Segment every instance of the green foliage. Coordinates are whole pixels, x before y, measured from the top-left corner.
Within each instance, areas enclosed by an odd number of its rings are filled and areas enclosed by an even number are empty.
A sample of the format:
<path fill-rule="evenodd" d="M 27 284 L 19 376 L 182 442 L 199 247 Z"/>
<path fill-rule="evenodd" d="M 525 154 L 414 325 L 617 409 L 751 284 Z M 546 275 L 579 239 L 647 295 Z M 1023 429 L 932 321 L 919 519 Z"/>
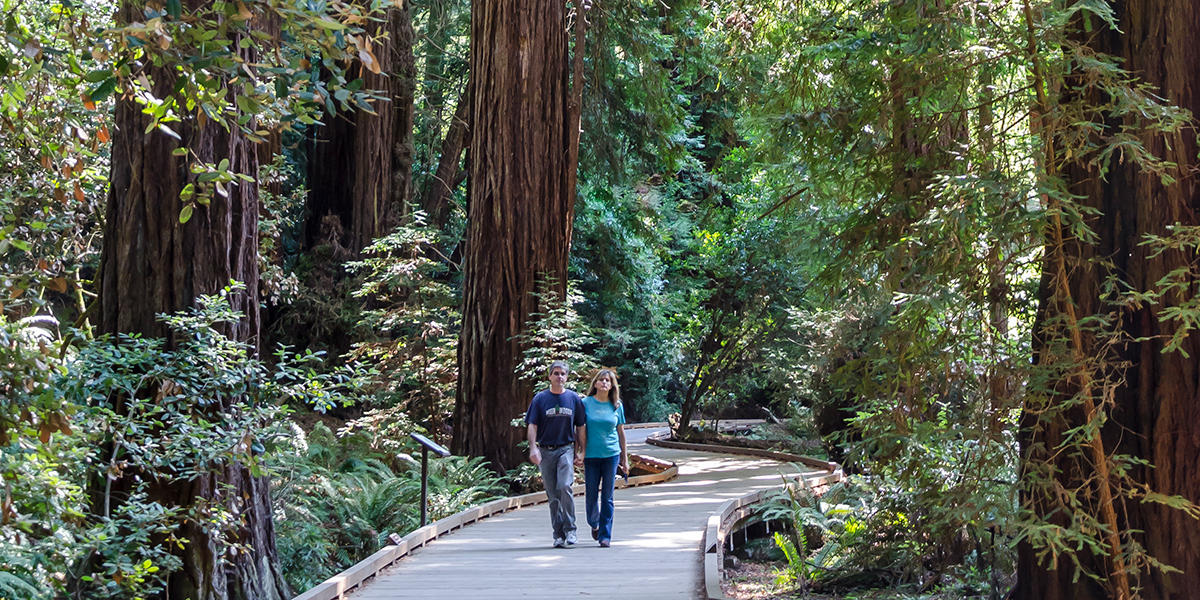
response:
<path fill-rule="evenodd" d="M 954 586 L 953 565 L 937 565 L 935 561 L 940 545 L 962 544 L 956 540 L 936 540 L 922 536 L 913 521 L 918 517 L 889 506 L 888 495 L 895 490 L 876 490 L 864 486 L 865 480 L 835 485 L 818 499 L 802 486 L 786 486 L 767 500 L 758 513 L 763 520 L 781 521 L 789 526 L 785 532 L 775 532 L 774 541 L 784 554 L 788 566 L 779 574 L 777 583 L 790 585 L 800 590 L 825 591 L 850 587 L 886 586 L 897 591 L 912 587 L 921 587 L 923 581 L 929 581 L 931 572 Z"/>
<path fill-rule="evenodd" d="M 1002 3 L 809 3 L 782 20 L 759 2 L 723 4 L 719 18 L 735 60 L 727 73 L 744 92 L 738 126 L 748 141 L 739 165 L 761 189 L 770 190 L 769 215 L 809 221 L 794 229 L 813 291 L 786 313 L 793 333 L 769 355 L 792 370 L 779 376 L 794 414 L 812 414 L 834 457 L 865 473 L 864 484 L 879 491 L 865 517 L 886 541 L 870 543 L 938 572 L 949 572 L 967 556 L 958 538 L 981 539 L 990 528 L 1010 526 L 1016 516 L 1016 417 L 1024 378 L 1014 366 L 1028 362 L 1040 216 L 1031 200 L 1037 192 L 1026 108 L 1032 100 L 1026 61 L 1011 41 L 1023 39 L 1023 25 L 1013 7 Z M 1001 555 L 1011 556 L 1010 538 L 1002 538 Z M 877 559 L 873 568 L 903 563 Z M 905 526 L 888 525 L 898 515 L 904 515 Z M 911 579 L 915 574 L 900 570 L 894 576 Z"/>
<path fill-rule="evenodd" d="M 185 10 L 180 2 L 128 3 L 121 10 L 114 0 L 59 0 L 44 2 L 0 1 L 3 29 L 0 46 L 0 166 L 0 297 L 5 309 L 24 317 L 46 302 L 71 306 L 75 315 L 86 311 L 85 276 L 97 258 L 99 217 L 107 187 L 113 107 L 116 97 L 135 101 L 151 121 L 148 130 L 180 140 L 192 128 L 211 124 L 227 129 L 238 128 L 253 142 L 319 121 L 322 113 L 343 106 L 361 106 L 374 95 L 342 68 L 349 57 L 372 52 L 361 25 L 386 4 L 381 0 L 370 3 L 297 3 L 281 0 L 246 2 L 206 2 Z M 229 161 L 209 161 L 182 148 L 191 177 L 181 196 L 185 203 L 180 219 L 186 222 L 197 205 L 224 195 L 231 185 L 248 185 L 253 175 L 232 173 Z M 277 23 L 277 37 L 254 28 L 255 23 Z M 113 22 L 118 13 L 129 22 Z"/>
<path fill-rule="evenodd" d="M 14 319 L 35 314 L 46 305 L 69 306 L 71 315 L 85 310 L 85 298 L 79 274 L 98 258 L 98 239 L 95 234 L 107 185 L 111 104 L 79 101 L 94 84 L 85 76 L 101 62 L 90 53 L 93 36 L 111 27 L 111 4 L 107 2 L 27 2 L 6 0 L 0 1 L 0 120 L 0 250 L 0 311 Z"/>
<path fill-rule="evenodd" d="M 6 565 L 2 590 L 38 589 L 38 595 L 12 594 L 16 597 L 58 597 L 67 593 L 92 598 L 143 598 L 161 591 L 167 575 L 182 565 L 172 550 L 188 541 L 180 536 L 184 522 L 203 517 L 214 529 L 218 543 L 240 525 L 222 505 L 200 498 L 197 505 L 166 506 L 151 496 L 153 486 L 181 485 L 236 461 L 263 475 L 262 453 L 272 437 L 282 435 L 280 401 L 308 404 L 345 401 L 338 373 L 323 375 L 313 369 L 314 355 L 293 356 L 281 350 L 270 370 L 250 353 L 248 347 L 221 334 L 222 327 L 241 316 L 229 309 L 226 292 L 201 299 L 198 309 L 163 318 L 178 336 L 178 348 L 166 348 L 163 341 L 127 336 L 100 339 L 77 348 L 66 347 L 48 327 L 52 320 L 32 319 L 0 328 L 0 364 L 3 370 L 0 418 L 5 425 L 0 451 L 0 480 L 3 484 L 0 525 L 0 561 Z"/>
<path fill-rule="evenodd" d="M 579 201 L 570 271 L 577 274 L 576 286 L 584 301 L 574 306 L 583 322 L 593 331 L 596 346 L 587 349 L 599 363 L 616 368 L 621 378 L 622 395 L 629 417 L 649 421 L 661 421 L 677 409 L 668 402 L 668 391 L 678 359 L 678 350 L 667 329 L 671 299 L 675 296 L 669 285 L 667 265 L 670 250 L 686 232 L 686 222 L 663 193 L 645 184 L 631 189 L 588 185 Z"/>
<path fill-rule="evenodd" d="M 296 241 L 299 227 L 303 220 L 307 192 L 303 186 L 295 184 L 299 176 L 296 165 L 289 163 L 283 154 L 275 157 L 273 163 L 260 165 L 258 180 L 260 184 L 259 247 L 260 290 L 272 306 L 286 305 L 296 300 L 300 293 L 300 282 L 293 267 Z"/>
<path fill-rule="evenodd" d="M 793 494 L 770 508 L 794 524 L 792 536 L 777 536 L 793 581 L 815 586 L 917 580 L 917 568 L 949 576 L 969 567 L 982 577 L 1010 571 L 1015 540 L 1029 541 L 1046 559 L 1072 565 L 1079 552 L 1107 553 L 1089 487 L 1061 488 L 1054 464 L 1031 465 L 1018 477 L 1018 414 L 1047 424 L 1098 400 L 1096 416 L 1067 429 L 1057 455 L 1078 457 L 1108 419 L 1105 393 L 1121 383 L 1122 311 L 1144 309 L 1176 327 L 1162 349 L 1184 352 L 1200 321 L 1193 267 L 1180 267 L 1144 291 L 1110 277 L 1103 290 L 1112 311 L 1074 324 L 1048 318 L 1040 366 L 1029 369 L 1046 223 L 1060 220 L 1068 238 L 1092 244 L 1091 210 L 1067 193 L 1056 167 L 1074 159 L 1107 174 L 1116 161 L 1131 161 L 1166 184 L 1173 165 L 1147 148 L 1145 135 L 1175 136 L 1191 117 L 1139 82 L 1115 58 L 1097 55 L 1065 35 L 1073 22 L 1114 25 L 1108 3 L 1029 1 L 1034 22 L 1026 22 L 1019 3 L 992 1 L 814 1 L 781 7 L 760 0 L 597 3 L 589 21 L 579 190 L 567 298 L 542 289 L 517 375 L 541 382 L 550 359 L 567 358 L 579 378 L 599 364 L 617 367 L 631 419 L 783 408 L 797 432 L 820 431 L 831 454 L 863 478 L 820 503 Z M 457 374 L 458 298 L 454 261 L 461 211 L 438 233 L 413 213 L 355 260 L 335 242 L 297 251 L 304 210 L 304 139 L 326 114 L 376 98 L 344 65 L 372 55 L 371 22 L 389 2 L 180 2 L 116 3 L 106 0 L 0 1 L 0 539 L 0 596 L 151 596 L 178 562 L 165 549 L 194 507 L 164 508 L 140 491 L 148 480 L 180 486 L 212 466 L 236 460 L 279 474 L 275 497 L 281 553 L 290 583 L 304 589 L 374 550 L 388 532 L 409 531 L 415 522 L 409 432 L 447 436 Z M 281 134 L 288 155 L 261 170 L 260 261 L 268 301 L 280 307 L 273 333 L 305 349 L 298 357 L 281 348 L 270 369 L 220 332 L 232 314 L 213 300 L 169 322 L 185 334 L 178 349 L 131 336 L 87 343 L 86 319 L 109 163 L 112 109 L 117 98 L 132 99 L 150 120 L 148 134 L 180 138 L 199 127 L 222 127 L 258 142 Z M 414 171 L 419 188 L 429 189 L 439 141 L 466 80 L 470 6 L 439 0 L 411 7 L 424 40 Z M 432 513 L 439 516 L 500 491 L 478 463 L 457 458 L 435 461 Z M 181 219 L 251 177 L 181 148 L 190 177 Z M 1132 474 L 1150 468 L 1144 458 L 1118 454 L 1107 457 L 1121 501 L 1155 502 L 1195 515 L 1195 504 L 1145 488 Z M 1098 341 L 1085 366 L 1097 385 L 1066 399 L 1053 386 L 1081 368 L 1067 343 L 1077 331 Z M 1195 254 L 1200 238 L 1194 226 L 1181 224 L 1141 241 L 1150 256 Z M 334 427 L 289 428 L 278 403 L 326 412 L 342 406 L 355 418 Z M 95 502 L 83 493 L 90 483 L 135 471 L 144 483 Z M 1066 525 L 1020 511 L 1017 490 L 1053 497 Z M 1124 533 L 1129 563 L 1167 570 Z M 329 372 L 321 349 L 362 365 Z M 52 314 L 84 328 L 61 341 Z M 278 23 L 278 37 L 254 28 Z"/>
<path fill-rule="evenodd" d="M 294 425 L 289 435 L 278 439 L 271 460 L 276 482 L 273 492 L 279 550 L 285 576 L 294 589 L 307 589 L 368 556 L 386 544 L 389 533 L 404 535 L 417 527 L 420 513 L 420 466 L 410 458 L 399 460 L 393 455 L 366 447 L 365 433 L 346 431 L 337 438 L 324 424 L 317 424 L 309 435 Z M 502 495 L 506 490 L 481 458 L 453 457 L 430 459 L 428 512 L 431 522 Z M 407 450 L 415 451 L 410 440 Z"/>
<path fill-rule="evenodd" d="M 423 212 L 414 211 L 391 233 L 376 240 L 364 250 L 364 258 L 348 263 L 349 270 L 360 277 L 361 285 L 353 295 L 365 304 L 358 326 L 361 340 L 348 355 L 351 360 L 372 364 L 377 374 L 368 390 L 374 393 L 373 407 L 354 424 L 374 433 L 382 440 L 403 438 L 416 422 L 438 434 L 453 411 L 454 387 L 458 370 L 456 348 L 460 320 L 456 295 L 452 287 L 443 281 L 445 266 L 438 258 L 438 231 L 425 225 Z"/>
<path fill-rule="evenodd" d="M 760 374 L 767 369 L 762 363 L 779 343 L 790 343 L 792 321 L 788 316 L 802 300 L 808 282 L 803 263 L 794 242 L 800 238 L 800 221 L 788 217 L 762 216 L 764 207 L 745 198 L 737 210 L 712 210 L 709 214 L 709 223 L 693 232 L 694 253 L 679 266 L 680 271 L 690 276 L 686 296 L 672 323 L 676 330 L 676 339 L 682 342 L 686 382 L 681 413 L 681 427 L 685 430 L 694 410 L 707 408 L 714 413 L 723 405 L 735 403 L 737 394 L 765 385 Z"/>
<path fill-rule="evenodd" d="M 595 343 L 593 331 L 581 318 L 575 307 L 582 302 L 582 297 L 569 281 L 566 298 L 562 298 L 556 288 L 558 284 L 551 279 L 542 279 L 537 293 L 538 309 L 531 316 L 523 332 L 515 338 L 526 348 L 521 361 L 513 372 L 521 379 L 536 387 L 546 380 L 549 365 L 556 360 L 565 360 L 571 368 L 566 387 L 584 393 L 599 364 L 584 350 Z"/>

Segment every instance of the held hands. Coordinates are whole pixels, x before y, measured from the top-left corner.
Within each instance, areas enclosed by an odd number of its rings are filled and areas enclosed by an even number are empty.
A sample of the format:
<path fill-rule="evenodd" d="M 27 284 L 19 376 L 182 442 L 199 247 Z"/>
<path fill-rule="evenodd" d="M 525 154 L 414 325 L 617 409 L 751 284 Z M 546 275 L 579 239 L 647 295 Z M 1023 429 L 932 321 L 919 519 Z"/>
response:
<path fill-rule="evenodd" d="M 582 450 L 576 450 L 574 457 L 574 463 L 577 467 L 583 465 L 585 456 Z"/>

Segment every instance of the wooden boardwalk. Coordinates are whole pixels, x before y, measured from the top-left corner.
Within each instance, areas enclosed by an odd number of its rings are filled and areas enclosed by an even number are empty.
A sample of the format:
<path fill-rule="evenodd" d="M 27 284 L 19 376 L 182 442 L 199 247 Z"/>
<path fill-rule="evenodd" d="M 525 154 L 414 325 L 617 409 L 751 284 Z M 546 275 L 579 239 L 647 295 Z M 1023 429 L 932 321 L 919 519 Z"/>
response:
<path fill-rule="evenodd" d="M 354 600 L 433 599 L 481 598 L 514 599 L 612 598 L 693 600 L 703 597 L 702 539 L 708 516 L 727 500 L 761 489 L 781 485 L 780 473 L 795 474 L 795 467 L 767 459 L 661 448 L 644 444 L 645 436 L 655 430 L 628 430 L 629 451 L 677 462 L 680 477 L 668 482 L 616 491 L 612 548 L 600 548 L 590 537 L 581 496 L 575 497 L 579 544 L 571 549 L 552 548 L 548 508 L 543 504 L 497 515 L 441 537 L 390 567 L 349 596 Z"/>

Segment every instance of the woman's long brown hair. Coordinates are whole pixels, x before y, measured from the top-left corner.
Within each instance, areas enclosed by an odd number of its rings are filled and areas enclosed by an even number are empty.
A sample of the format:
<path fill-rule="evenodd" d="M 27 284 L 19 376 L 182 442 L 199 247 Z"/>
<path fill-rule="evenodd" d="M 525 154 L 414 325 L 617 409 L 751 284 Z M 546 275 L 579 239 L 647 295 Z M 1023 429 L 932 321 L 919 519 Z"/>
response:
<path fill-rule="evenodd" d="M 614 369 L 606 368 L 601 368 L 593 377 L 590 382 L 587 395 L 595 397 L 596 391 L 596 382 L 602 375 L 607 374 L 612 385 L 608 395 L 609 399 L 612 403 L 614 411 L 620 408 L 621 404 L 619 386 L 616 373 Z"/>

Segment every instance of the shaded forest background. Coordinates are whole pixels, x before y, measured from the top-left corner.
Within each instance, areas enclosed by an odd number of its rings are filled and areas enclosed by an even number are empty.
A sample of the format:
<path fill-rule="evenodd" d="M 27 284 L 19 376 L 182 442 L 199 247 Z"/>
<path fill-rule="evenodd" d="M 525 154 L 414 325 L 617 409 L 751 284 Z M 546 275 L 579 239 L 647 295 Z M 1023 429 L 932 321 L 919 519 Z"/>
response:
<path fill-rule="evenodd" d="M 677 437 L 708 438 L 718 418 L 761 417 L 777 425 L 770 441 L 824 454 L 856 475 L 835 507 L 781 501 L 808 570 L 791 563 L 794 592 L 880 586 L 902 594 L 1032 598 L 1185 598 L 1200 585 L 1200 480 L 1190 468 L 1200 450 L 1196 336 L 1197 226 L 1194 37 L 1200 2 L 919 1 L 550 2 L 326 0 L 0 0 L 0 565 L 0 598 L 286 598 L 312 586 L 416 526 L 419 489 L 409 432 L 428 434 L 460 455 L 434 463 L 432 518 L 537 485 L 515 426 L 551 359 L 570 359 L 575 389 L 600 365 L 617 369 L 630 421 L 670 421 Z"/>

